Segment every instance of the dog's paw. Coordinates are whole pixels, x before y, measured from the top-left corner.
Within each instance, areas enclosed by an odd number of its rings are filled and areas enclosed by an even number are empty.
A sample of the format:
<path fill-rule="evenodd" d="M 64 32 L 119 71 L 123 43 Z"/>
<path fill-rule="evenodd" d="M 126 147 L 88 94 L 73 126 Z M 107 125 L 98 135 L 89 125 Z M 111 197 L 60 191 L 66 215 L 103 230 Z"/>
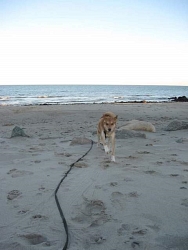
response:
<path fill-rule="evenodd" d="M 105 154 L 106 152 L 108 154 L 110 151 L 107 145 L 104 145 Z"/>
<path fill-rule="evenodd" d="M 114 162 L 115 162 L 115 156 L 113 154 L 111 157 L 111 161 Z"/>

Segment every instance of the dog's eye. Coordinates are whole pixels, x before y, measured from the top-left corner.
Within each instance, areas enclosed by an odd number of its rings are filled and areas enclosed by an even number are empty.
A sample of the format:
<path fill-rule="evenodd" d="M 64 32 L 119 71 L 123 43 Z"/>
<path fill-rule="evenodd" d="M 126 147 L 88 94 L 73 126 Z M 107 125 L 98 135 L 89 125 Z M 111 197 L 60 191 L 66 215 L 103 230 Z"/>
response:
<path fill-rule="evenodd" d="M 109 124 L 110 123 L 106 123 L 107 127 Z"/>
<path fill-rule="evenodd" d="M 111 123 L 111 125 L 114 125 L 114 123 Z"/>

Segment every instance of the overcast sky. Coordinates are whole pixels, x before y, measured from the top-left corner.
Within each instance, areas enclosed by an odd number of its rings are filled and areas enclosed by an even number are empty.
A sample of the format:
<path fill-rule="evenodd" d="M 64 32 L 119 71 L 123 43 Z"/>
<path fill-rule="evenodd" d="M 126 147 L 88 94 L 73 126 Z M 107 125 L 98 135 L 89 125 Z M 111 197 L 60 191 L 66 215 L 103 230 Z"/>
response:
<path fill-rule="evenodd" d="M 188 86 L 188 0 L 182 0 L 76 0 L 9 0 L 0 0 L 0 84 L 95 84 L 129 84 L 184 85 Z"/>

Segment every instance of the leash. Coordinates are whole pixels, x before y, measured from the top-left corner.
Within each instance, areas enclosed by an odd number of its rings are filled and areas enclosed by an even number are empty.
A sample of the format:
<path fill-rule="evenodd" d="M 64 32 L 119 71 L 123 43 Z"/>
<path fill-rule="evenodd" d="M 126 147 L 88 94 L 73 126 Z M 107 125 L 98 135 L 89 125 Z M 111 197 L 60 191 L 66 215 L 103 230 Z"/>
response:
<path fill-rule="evenodd" d="M 56 204 L 60 214 L 60 216 L 62 219 L 62 220 L 66 234 L 66 241 L 64 245 L 63 250 L 66 250 L 68 245 L 69 239 L 69 235 L 67 222 L 65 218 L 64 214 L 59 202 L 57 195 L 57 193 L 61 185 L 64 180 L 68 175 L 76 163 L 83 159 L 91 150 L 93 146 L 93 140 L 91 140 L 91 145 L 88 151 L 77 160 L 73 163 L 70 166 L 69 170 L 68 170 L 60 181 L 55 190 L 55 198 Z"/>

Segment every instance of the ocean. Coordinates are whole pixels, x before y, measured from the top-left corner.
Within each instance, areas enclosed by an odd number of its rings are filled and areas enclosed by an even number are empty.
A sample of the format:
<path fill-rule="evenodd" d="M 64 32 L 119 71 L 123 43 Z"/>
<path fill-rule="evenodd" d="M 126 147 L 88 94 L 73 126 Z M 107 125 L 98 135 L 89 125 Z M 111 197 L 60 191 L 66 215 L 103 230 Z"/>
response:
<path fill-rule="evenodd" d="M 71 104 L 75 104 L 86 103 L 90 104 L 95 103 L 104 103 L 127 102 L 140 102 L 144 101 L 149 102 L 170 102 L 169 98 L 173 97 L 186 96 L 188 97 L 188 86 L 151 86 L 146 86 L 120 85 L 28 85 L 5 85 L 7 86 L 0 85 L 0 106 L 9 105 L 19 106 L 24 105 L 46 105 Z"/>

